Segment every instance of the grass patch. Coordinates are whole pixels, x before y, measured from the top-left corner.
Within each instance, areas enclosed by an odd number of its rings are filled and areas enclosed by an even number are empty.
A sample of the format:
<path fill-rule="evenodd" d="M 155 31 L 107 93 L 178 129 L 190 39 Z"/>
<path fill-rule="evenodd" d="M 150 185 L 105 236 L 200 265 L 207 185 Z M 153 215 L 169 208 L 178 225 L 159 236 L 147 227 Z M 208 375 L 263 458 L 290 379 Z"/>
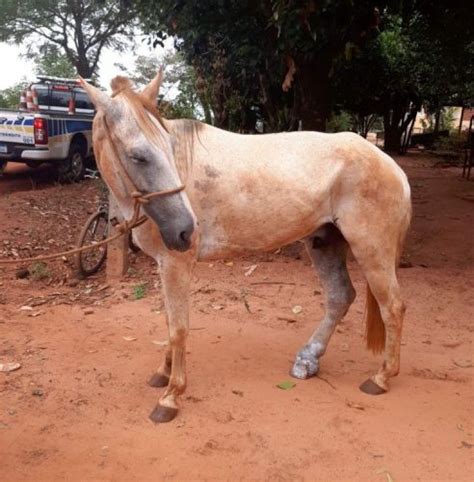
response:
<path fill-rule="evenodd" d="M 46 263 L 42 262 L 34 262 L 29 269 L 29 270 L 31 277 L 34 281 L 38 281 L 46 279 L 50 277 L 50 272 L 48 267 Z"/>
<path fill-rule="evenodd" d="M 134 300 L 138 300 L 143 299 L 146 295 L 148 290 L 146 282 L 133 287 L 132 291 L 132 295 L 134 299 Z"/>

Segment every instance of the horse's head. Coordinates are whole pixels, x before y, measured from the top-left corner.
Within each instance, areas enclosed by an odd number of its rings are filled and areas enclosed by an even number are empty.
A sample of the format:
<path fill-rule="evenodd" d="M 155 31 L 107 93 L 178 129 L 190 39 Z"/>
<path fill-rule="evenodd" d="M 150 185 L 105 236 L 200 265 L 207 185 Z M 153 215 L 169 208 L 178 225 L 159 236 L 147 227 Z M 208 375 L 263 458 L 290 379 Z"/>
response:
<path fill-rule="evenodd" d="M 181 183 L 174 157 L 171 137 L 156 108 L 156 101 L 162 78 L 162 70 L 156 77 L 139 93 L 133 91 L 131 82 L 123 77 L 116 77 L 111 84 L 113 92 L 111 97 L 104 92 L 82 80 L 81 82 L 102 118 L 108 139 L 111 144 L 113 154 L 106 160 L 114 164 L 113 169 L 107 169 L 108 175 L 104 175 L 105 181 L 113 185 L 112 176 L 121 176 L 131 195 L 134 190 L 143 194 L 160 192 L 180 188 Z M 143 208 L 145 212 L 158 226 L 163 240 L 168 248 L 180 251 L 185 251 L 190 248 L 192 236 L 195 228 L 195 217 L 185 192 L 181 191 L 174 193 L 150 198 Z"/>

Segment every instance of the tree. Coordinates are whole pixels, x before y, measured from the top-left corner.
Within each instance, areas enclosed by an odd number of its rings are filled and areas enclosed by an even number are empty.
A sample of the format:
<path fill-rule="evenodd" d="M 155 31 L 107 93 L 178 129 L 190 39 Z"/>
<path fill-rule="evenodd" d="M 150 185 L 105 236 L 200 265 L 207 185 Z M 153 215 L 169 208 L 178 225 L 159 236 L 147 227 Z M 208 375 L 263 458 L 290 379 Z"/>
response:
<path fill-rule="evenodd" d="M 124 73 L 128 77 L 133 81 L 137 88 L 141 88 L 145 86 L 155 77 L 158 70 L 162 65 L 166 67 L 163 84 L 160 90 L 161 103 L 161 107 L 166 117 L 173 118 L 200 118 L 208 109 L 202 105 L 195 87 L 196 83 L 194 69 L 185 62 L 180 52 L 172 51 L 167 51 L 160 59 L 156 55 L 144 56 L 140 55 L 136 59 L 132 68 L 124 66 L 123 64 L 116 64 Z M 206 118 L 206 122 L 212 122 L 210 118 Z"/>
<path fill-rule="evenodd" d="M 311 0 L 201 0 L 161 1 L 159 5 L 150 0 L 137 0 L 147 31 L 158 33 L 157 43 L 164 33 L 178 35 L 177 47 L 182 50 L 187 61 L 195 67 L 198 80 L 210 100 L 216 124 L 229 128 L 254 122 L 251 113 L 259 111 L 271 130 L 296 129 L 300 120 L 305 129 L 324 130 L 331 111 L 331 76 L 335 61 L 349 45 L 363 43 L 378 26 L 378 12 L 374 6 L 386 6 L 386 1 L 359 0 L 355 2 L 344 0 L 326 0 L 318 2 Z"/>
<path fill-rule="evenodd" d="M 380 33 L 359 49 L 355 49 L 351 58 L 340 59 L 336 67 L 334 93 L 337 105 L 358 116 L 379 115 L 384 118 L 385 149 L 396 152 L 401 150 L 401 139 L 405 136 L 422 104 L 429 111 L 434 113 L 439 120 L 442 105 L 468 105 L 473 99 L 474 60 L 473 23 L 471 8 L 461 2 L 417 0 L 403 2 L 404 9 L 387 11 L 379 27 Z M 440 125 L 436 121 L 434 131 Z"/>
<path fill-rule="evenodd" d="M 64 78 L 73 78 L 77 75 L 76 70 L 66 56 L 67 55 L 61 53 L 60 49 L 53 45 L 44 45 L 32 56 L 36 64 L 36 71 L 38 75 L 45 75 Z"/>
<path fill-rule="evenodd" d="M 214 124 L 220 127 L 236 130 L 248 129 L 255 124 L 255 119 L 251 120 L 253 109 L 257 106 L 262 106 L 267 112 L 267 121 L 271 123 L 276 119 L 270 108 L 271 99 L 262 95 L 261 79 L 265 84 L 265 91 L 270 91 L 276 82 L 266 82 L 270 77 L 262 74 L 268 69 L 272 71 L 273 67 L 265 56 L 268 40 L 266 33 L 268 18 L 262 14 L 259 2 L 228 0 L 220 2 L 215 0 L 189 1 L 180 1 L 164 0 L 158 5 L 149 0 L 138 0 L 142 16 L 146 30 L 154 35 L 156 44 L 161 42 L 164 35 L 177 35 L 176 48 L 184 57 L 187 63 L 193 67 L 196 78 L 196 89 L 204 107 L 210 107 Z M 282 72 L 275 78 L 278 86 Z M 281 87 L 277 88 L 281 98 Z"/>
<path fill-rule="evenodd" d="M 90 79 L 96 71 L 101 54 L 105 47 L 111 47 L 120 51 L 126 47 L 126 39 L 132 36 L 134 31 L 136 13 L 129 2 L 106 0 L 23 0 L 19 2 L 15 0 L 0 0 L 0 10 L 2 14 L 2 21 L 0 25 L 0 41 L 12 41 L 18 44 L 28 44 L 29 49 L 34 52 L 39 48 L 48 48 L 54 46 L 65 54 L 69 62 L 76 68 L 79 75 Z"/>
<path fill-rule="evenodd" d="M 433 110 L 447 102 L 469 102 L 474 81 L 473 11 L 469 3 L 461 0 L 352 0 L 161 0 L 159 5 L 150 0 L 136 0 L 146 29 L 156 35 L 155 42 L 160 43 L 166 34 L 177 36 L 176 46 L 196 72 L 197 88 L 201 98 L 206 98 L 212 109 L 215 124 L 230 129 L 243 129 L 256 121 L 252 113 L 260 114 L 268 130 L 296 129 L 301 120 L 303 129 L 324 130 L 331 111 L 348 110 L 364 132 L 373 119 L 384 118 L 386 148 L 398 151 L 402 137 L 422 104 L 431 105 Z"/>
<path fill-rule="evenodd" d="M 420 108 L 422 99 L 418 83 L 420 63 L 417 47 L 403 30 L 400 16 L 387 16 L 381 27 L 381 32 L 367 43 L 362 49 L 356 49 L 349 58 L 341 59 L 335 70 L 335 100 L 340 106 L 359 118 L 369 118 L 377 115 L 384 117 L 385 147 L 389 150 L 399 150 L 401 137 Z"/>

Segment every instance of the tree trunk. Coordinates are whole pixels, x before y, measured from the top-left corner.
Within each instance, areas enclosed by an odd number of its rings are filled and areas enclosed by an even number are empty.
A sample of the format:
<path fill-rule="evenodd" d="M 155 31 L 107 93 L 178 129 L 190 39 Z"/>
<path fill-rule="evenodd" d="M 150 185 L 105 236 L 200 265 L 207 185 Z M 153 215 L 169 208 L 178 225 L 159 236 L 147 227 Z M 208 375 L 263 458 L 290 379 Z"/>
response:
<path fill-rule="evenodd" d="M 300 99 L 298 116 L 302 123 L 302 129 L 307 130 L 326 131 L 326 123 L 330 116 L 330 93 L 329 70 L 325 64 L 314 62 L 304 63 L 298 68 L 295 79 L 297 83 L 298 92 Z"/>
<path fill-rule="evenodd" d="M 434 130 L 434 134 L 436 134 L 439 132 L 440 124 L 441 112 L 441 108 L 437 108 L 435 114 L 435 121 Z"/>
<path fill-rule="evenodd" d="M 203 109 L 205 121 L 206 124 L 212 125 L 212 118 L 211 109 L 207 102 L 201 100 L 201 104 Z"/>
<path fill-rule="evenodd" d="M 400 151 L 401 143 L 401 134 L 399 128 L 399 117 L 396 113 L 389 110 L 384 113 L 384 150 L 387 152 L 394 152 L 398 153 Z"/>
<path fill-rule="evenodd" d="M 78 74 L 82 77 L 86 79 L 92 78 L 92 77 L 94 73 L 87 59 L 88 58 L 78 58 L 80 59 L 75 59 L 73 63 L 77 70 Z"/>

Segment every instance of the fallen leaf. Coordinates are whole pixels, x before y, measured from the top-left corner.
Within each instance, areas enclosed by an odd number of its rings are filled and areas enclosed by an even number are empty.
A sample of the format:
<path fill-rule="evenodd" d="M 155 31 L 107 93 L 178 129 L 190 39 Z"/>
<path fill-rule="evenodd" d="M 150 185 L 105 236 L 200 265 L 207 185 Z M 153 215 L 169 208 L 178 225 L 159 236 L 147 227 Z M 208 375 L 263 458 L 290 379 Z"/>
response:
<path fill-rule="evenodd" d="M 123 336 L 122 338 L 126 341 L 134 341 L 138 338 L 131 336 Z"/>
<path fill-rule="evenodd" d="M 442 343 L 442 346 L 448 348 L 455 348 L 461 345 L 462 343 L 459 341 L 456 341 L 452 342 Z"/>
<path fill-rule="evenodd" d="M 28 316 L 32 317 L 36 317 L 41 315 L 44 314 L 44 311 L 37 311 L 39 312 L 35 312 L 28 315 Z"/>
<path fill-rule="evenodd" d="M 464 362 L 458 362 L 453 360 L 454 365 L 461 368 L 470 368 L 474 367 L 474 364 L 471 362 L 467 360 Z"/>
<path fill-rule="evenodd" d="M 255 265 L 252 265 L 245 271 L 244 276 L 248 277 L 248 276 L 252 275 L 253 272 L 257 269 L 258 265 L 254 264 Z"/>
<path fill-rule="evenodd" d="M 391 475 L 386 469 L 382 468 L 374 472 L 379 475 L 384 474 L 385 474 L 386 478 L 387 478 L 387 482 L 394 482 L 394 480 Z"/>
<path fill-rule="evenodd" d="M 292 307 L 291 311 L 295 314 L 300 314 L 303 310 L 302 306 L 298 305 L 296 305 Z"/>
<path fill-rule="evenodd" d="M 296 386 L 296 383 L 292 381 L 288 380 L 286 380 L 277 384 L 277 387 L 283 390 L 289 390 Z"/>
<path fill-rule="evenodd" d="M 233 261 L 231 261 L 223 263 L 227 266 L 232 267 L 234 265 Z"/>
<path fill-rule="evenodd" d="M 215 304 L 216 305 L 211 305 L 213 309 L 217 311 L 219 310 L 223 310 L 224 308 L 224 306 L 223 305 Z"/>
<path fill-rule="evenodd" d="M 159 340 L 152 340 L 152 342 L 154 345 L 161 346 L 166 346 L 168 345 L 168 341 L 166 340 L 161 341 Z"/>
<path fill-rule="evenodd" d="M 0 372 L 11 372 L 17 370 L 21 367 L 21 364 L 16 362 L 11 362 L 7 363 L 0 363 Z"/>
<path fill-rule="evenodd" d="M 365 407 L 363 405 L 353 402 L 346 400 L 346 405 L 351 408 L 354 408 L 360 410 L 365 410 Z"/>
<path fill-rule="evenodd" d="M 33 308 L 31 306 L 27 305 L 24 305 L 19 308 L 20 311 L 33 311 Z"/>
<path fill-rule="evenodd" d="M 286 321 L 286 322 L 291 324 L 292 323 L 296 323 L 297 320 L 293 318 L 285 317 L 278 316 L 277 319 L 282 321 Z"/>

